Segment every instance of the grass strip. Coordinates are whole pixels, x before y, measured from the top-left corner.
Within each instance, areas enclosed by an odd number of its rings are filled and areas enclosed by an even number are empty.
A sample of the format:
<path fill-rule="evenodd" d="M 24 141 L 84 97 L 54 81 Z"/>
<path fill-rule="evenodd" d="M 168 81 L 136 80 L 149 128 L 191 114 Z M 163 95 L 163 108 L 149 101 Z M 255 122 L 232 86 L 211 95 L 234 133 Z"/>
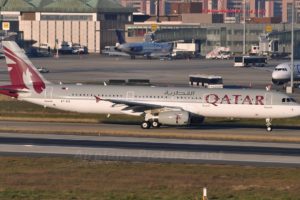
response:
<path fill-rule="evenodd" d="M 219 165 L 193 164 L 150 163 L 116 162 L 101 161 L 95 160 L 93 156 L 89 157 L 81 157 L 79 154 L 76 158 L 48 157 L 0 157 L 0 199 L 28 199 L 32 200 L 39 199 L 86 199 L 109 200 L 191 200 L 191 199 L 200 200 L 202 193 L 202 188 L 207 186 L 209 199 L 216 200 L 226 199 L 231 200 L 251 200 L 255 199 L 276 200 L 282 200 L 299 199 L 300 183 L 300 168 L 286 168 L 266 167 Z"/>

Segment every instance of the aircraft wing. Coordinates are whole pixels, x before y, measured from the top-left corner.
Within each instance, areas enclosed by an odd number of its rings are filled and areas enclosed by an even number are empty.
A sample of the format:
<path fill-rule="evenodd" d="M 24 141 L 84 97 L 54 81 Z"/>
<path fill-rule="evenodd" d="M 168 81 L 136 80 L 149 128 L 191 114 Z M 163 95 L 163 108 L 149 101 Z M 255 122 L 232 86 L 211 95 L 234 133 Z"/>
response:
<path fill-rule="evenodd" d="M 101 101 L 105 101 L 110 102 L 114 104 L 113 106 L 125 106 L 122 110 L 125 112 L 130 111 L 134 113 L 142 113 L 148 110 L 169 109 L 170 110 L 182 110 L 181 108 L 177 107 L 171 107 L 167 106 L 159 105 L 148 103 L 133 101 L 127 100 L 109 99 L 103 99 L 99 97 L 95 96 L 97 102 Z"/>

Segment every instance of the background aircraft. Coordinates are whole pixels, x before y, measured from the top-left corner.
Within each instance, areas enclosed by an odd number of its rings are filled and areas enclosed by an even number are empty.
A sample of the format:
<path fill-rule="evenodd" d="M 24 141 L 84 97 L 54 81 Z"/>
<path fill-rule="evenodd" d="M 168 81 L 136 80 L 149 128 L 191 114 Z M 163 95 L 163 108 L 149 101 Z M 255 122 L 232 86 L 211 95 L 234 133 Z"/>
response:
<path fill-rule="evenodd" d="M 282 93 L 270 91 L 251 89 L 209 89 L 185 87 L 155 87 L 143 86 L 83 85 L 71 85 L 53 84 L 44 79 L 28 58 L 15 42 L 3 41 L 3 46 L 11 82 L 10 85 L 0 86 L 0 93 L 9 96 L 46 107 L 50 107 L 63 110 L 85 113 L 142 115 L 144 115 L 144 120 L 141 124 L 142 129 L 147 129 L 151 127 L 158 128 L 161 124 L 166 125 L 188 125 L 195 120 L 204 119 L 204 117 L 223 117 L 246 118 L 261 118 L 266 119 L 266 124 L 268 132 L 272 130 L 271 123 L 271 118 L 286 118 L 300 116 L 300 105 L 295 102 L 295 100 Z"/>
<path fill-rule="evenodd" d="M 126 43 L 125 39 L 124 39 L 120 30 L 116 30 L 116 34 L 118 39 L 118 43 L 120 43 L 116 46 L 116 50 L 127 53 L 131 56 L 131 59 L 135 59 L 135 56 L 146 56 L 147 58 L 160 57 L 165 57 L 170 56 L 171 53 L 173 48 L 173 44 L 171 43 L 160 43 L 152 41 L 139 42 L 133 43 Z"/>
<path fill-rule="evenodd" d="M 277 85 L 282 85 L 286 83 L 290 82 L 291 74 L 291 64 L 290 62 L 286 62 L 278 65 L 277 65 L 272 73 L 272 82 Z M 295 61 L 294 64 L 294 80 L 296 81 L 300 81 L 300 61 Z"/>

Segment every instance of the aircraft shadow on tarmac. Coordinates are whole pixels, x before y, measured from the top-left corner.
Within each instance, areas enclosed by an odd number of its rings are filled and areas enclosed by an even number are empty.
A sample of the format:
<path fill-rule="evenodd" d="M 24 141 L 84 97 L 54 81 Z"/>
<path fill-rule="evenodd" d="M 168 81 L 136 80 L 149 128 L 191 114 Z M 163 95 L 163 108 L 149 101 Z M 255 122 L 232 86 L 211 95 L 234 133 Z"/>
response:
<path fill-rule="evenodd" d="M 185 127 L 185 129 L 189 129 L 213 130 L 218 130 L 225 129 L 223 130 L 236 129 L 265 129 L 265 127 L 264 125 L 260 125 L 242 124 L 221 124 L 215 123 L 217 124 L 207 124 L 197 125 L 193 125 L 189 127 Z M 282 125 L 278 125 L 278 127 L 275 123 L 273 126 L 274 129 L 281 129 L 296 130 L 300 130 L 300 126 L 294 126 Z"/>
<path fill-rule="evenodd" d="M 218 123 L 205 123 L 205 122 L 202 124 L 193 124 L 189 126 L 161 126 L 160 129 L 166 129 L 164 130 L 170 129 L 174 129 L 174 128 L 178 129 L 187 130 L 218 130 L 243 129 L 265 129 L 265 125 L 247 124 L 239 123 L 233 124 L 229 122 L 228 124 Z M 141 125 L 137 122 L 127 121 L 110 121 L 106 120 L 108 121 L 102 121 L 102 123 L 106 124 L 125 125 L 133 125 L 137 126 Z M 296 130 L 300 130 L 300 126 L 296 125 L 297 126 L 285 125 L 279 125 L 273 124 L 274 129 L 279 129 Z"/>

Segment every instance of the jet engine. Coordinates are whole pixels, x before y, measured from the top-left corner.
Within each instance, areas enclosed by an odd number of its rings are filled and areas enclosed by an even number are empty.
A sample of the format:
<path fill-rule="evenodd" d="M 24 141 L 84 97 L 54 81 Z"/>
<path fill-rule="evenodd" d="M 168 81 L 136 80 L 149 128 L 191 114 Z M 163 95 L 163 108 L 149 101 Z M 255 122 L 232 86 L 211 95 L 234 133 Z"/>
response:
<path fill-rule="evenodd" d="M 196 115 L 194 115 L 186 111 L 165 111 L 161 112 L 158 112 L 154 114 L 152 113 L 147 113 L 145 116 L 145 121 L 142 122 L 141 126 L 143 129 L 147 129 L 151 127 L 155 128 L 159 128 L 161 124 L 162 125 L 172 125 L 183 126 L 193 124 L 198 124 L 203 122 L 204 121 L 204 117 Z"/>
<path fill-rule="evenodd" d="M 190 116 L 188 112 L 184 111 L 168 111 L 166 112 L 162 112 L 158 114 L 158 122 L 162 124 L 169 125 L 188 125 L 190 120 Z"/>

